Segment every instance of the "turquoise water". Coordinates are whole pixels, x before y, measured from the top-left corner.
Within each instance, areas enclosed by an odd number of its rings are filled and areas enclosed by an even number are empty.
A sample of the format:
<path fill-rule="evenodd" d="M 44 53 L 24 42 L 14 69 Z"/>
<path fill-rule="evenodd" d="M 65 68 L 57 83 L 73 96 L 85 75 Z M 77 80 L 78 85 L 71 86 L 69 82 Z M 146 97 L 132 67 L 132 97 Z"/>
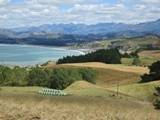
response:
<path fill-rule="evenodd" d="M 82 54 L 81 52 L 73 50 L 68 50 L 63 48 L 49 47 L 30 46 L 28 45 L 12 45 L 0 44 L 0 64 L 13 65 L 25 65 L 23 66 L 30 65 L 41 64 L 50 60 L 56 60 L 65 56 L 70 55 L 78 55 Z"/>

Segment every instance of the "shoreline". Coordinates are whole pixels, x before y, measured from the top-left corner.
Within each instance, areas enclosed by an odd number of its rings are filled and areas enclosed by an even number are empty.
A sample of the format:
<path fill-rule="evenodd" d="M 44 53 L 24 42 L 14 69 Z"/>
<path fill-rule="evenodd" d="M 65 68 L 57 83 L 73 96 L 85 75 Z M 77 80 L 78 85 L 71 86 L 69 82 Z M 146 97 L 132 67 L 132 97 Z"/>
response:
<path fill-rule="evenodd" d="M 8 44 L 0 43 L 0 46 L 6 46 L 4 45 L 9 46 L 14 46 L 27 47 L 31 47 L 44 48 L 49 48 L 54 49 L 65 50 L 74 51 L 78 52 L 82 54 L 85 54 L 84 50 L 85 52 L 85 49 L 73 49 L 69 46 L 56 46 L 42 45 L 38 45 L 24 44 Z"/>

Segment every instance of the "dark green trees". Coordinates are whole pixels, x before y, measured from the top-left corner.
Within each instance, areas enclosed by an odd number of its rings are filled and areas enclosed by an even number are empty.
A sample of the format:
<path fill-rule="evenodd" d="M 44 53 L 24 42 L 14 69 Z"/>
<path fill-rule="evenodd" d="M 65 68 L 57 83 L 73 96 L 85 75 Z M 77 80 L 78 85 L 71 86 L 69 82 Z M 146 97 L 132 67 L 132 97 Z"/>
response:
<path fill-rule="evenodd" d="M 118 49 L 101 49 L 103 50 L 98 50 L 94 52 L 86 54 L 87 55 L 73 56 L 68 56 L 58 60 L 57 64 L 68 63 L 73 63 L 88 62 L 102 62 L 110 64 L 120 64 L 121 62 L 121 54 L 120 54 Z"/>
<path fill-rule="evenodd" d="M 142 76 L 140 77 L 142 78 L 141 82 L 148 82 L 153 81 L 160 80 L 160 61 L 158 61 L 154 63 L 150 66 L 149 65 L 150 73 L 149 74 L 145 74 Z"/>

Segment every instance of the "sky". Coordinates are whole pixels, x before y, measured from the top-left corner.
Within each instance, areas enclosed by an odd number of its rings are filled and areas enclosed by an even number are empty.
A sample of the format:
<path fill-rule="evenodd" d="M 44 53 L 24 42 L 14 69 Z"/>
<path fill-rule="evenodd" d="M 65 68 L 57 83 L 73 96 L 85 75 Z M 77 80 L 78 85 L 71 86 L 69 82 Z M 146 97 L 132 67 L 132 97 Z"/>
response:
<path fill-rule="evenodd" d="M 0 0 L 0 28 L 10 28 L 30 26 L 38 26 L 44 24 L 48 24 L 71 23 L 76 23 L 74 24 L 82 23 L 86 24 L 107 23 L 113 22 L 118 23 L 123 23 L 134 24 L 148 21 L 152 21 L 160 18 L 160 0 Z"/>

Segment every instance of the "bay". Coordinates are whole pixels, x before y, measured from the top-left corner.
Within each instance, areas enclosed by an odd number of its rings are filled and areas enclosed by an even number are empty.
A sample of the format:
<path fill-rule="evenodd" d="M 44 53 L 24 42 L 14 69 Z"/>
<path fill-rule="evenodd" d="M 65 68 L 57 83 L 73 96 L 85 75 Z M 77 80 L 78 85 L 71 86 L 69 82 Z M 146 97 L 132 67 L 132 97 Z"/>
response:
<path fill-rule="evenodd" d="M 82 52 L 74 50 L 70 50 L 66 48 L 52 47 L 33 46 L 31 45 L 16 45 L 4 44 L 0 44 L 0 64 L 7 65 L 20 65 L 24 66 L 40 64 L 44 63 L 50 60 L 55 61 L 65 56 L 78 55 L 83 54 Z"/>

